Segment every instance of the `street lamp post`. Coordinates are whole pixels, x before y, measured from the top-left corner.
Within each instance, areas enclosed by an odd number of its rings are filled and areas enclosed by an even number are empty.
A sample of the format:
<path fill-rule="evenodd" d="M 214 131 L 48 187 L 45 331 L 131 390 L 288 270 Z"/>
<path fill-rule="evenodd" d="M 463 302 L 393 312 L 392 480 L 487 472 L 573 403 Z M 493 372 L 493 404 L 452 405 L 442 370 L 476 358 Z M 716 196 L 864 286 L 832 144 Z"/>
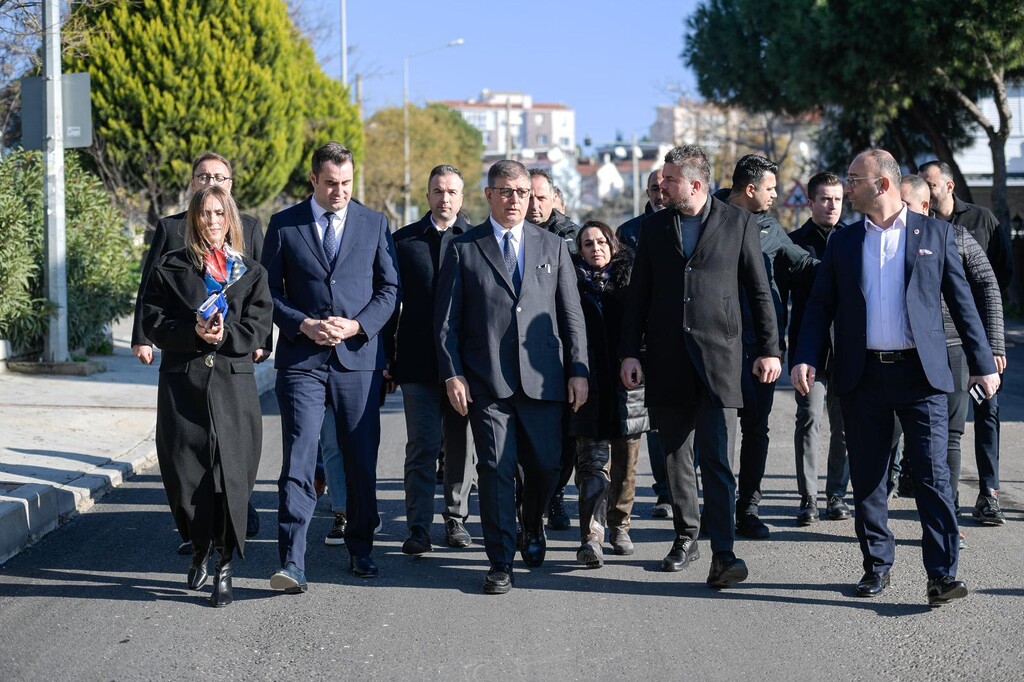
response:
<path fill-rule="evenodd" d="M 404 76 L 403 89 L 404 154 L 404 175 L 403 192 L 404 198 L 403 219 L 406 224 L 412 221 L 410 187 L 411 186 L 409 112 L 409 62 L 413 58 L 463 44 L 465 39 L 457 38 L 443 45 L 418 52 L 405 56 L 403 60 L 403 72 Z"/>

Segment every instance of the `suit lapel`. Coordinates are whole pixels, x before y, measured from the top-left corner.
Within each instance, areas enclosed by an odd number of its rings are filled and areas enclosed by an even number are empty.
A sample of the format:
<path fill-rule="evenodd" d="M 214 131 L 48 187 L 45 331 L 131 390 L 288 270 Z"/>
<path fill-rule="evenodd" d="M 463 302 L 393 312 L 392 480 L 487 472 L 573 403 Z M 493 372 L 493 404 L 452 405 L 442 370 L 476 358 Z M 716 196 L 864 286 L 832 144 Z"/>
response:
<path fill-rule="evenodd" d="M 363 217 L 356 208 L 355 203 L 349 203 L 346 219 L 342 236 L 334 262 L 332 271 L 337 269 L 342 261 L 353 251 L 355 242 L 360 238 L 361 234 L 359 230 L 363 221 Z"/>
<path fill-rule="evenodd" d="M 486 258 L 494 269 L 500 274 L 510 294 L 515 295 L 514 288 L 511 279 L 505 266 L 504 258 L 498 246 L 489 220 L 480 227 L 487 229 L 482 229 L 477 241 L 478 245 Z"/>
<path fill-rule="evenodd" d="M 520 299 L 522 296 L 523 292 L 527 286 L 528 279 L 527 275 L 535 272 L 540 263 L 542 241 L 538 230 L 543 228 L 532 229 L 532 224 L 528 223 L 524 223 L 523 232 L 523 242 L 524 256 L 523 261 L 522 284 L 520 291 Z M 536 278 L 530 277 L 528 281 L 535 281 Z"/>
<path fill-rule="evenodd" d="M 866 295 L 863 286 L 863 252 L 865 236 L 865 224 L 862 220 L 852 226 L 849 240 L 850 244 L 849 252 L 844 255 L 848 258 L 851 271 L 851 278 L 860 293 L 862 300 L 866 300 Z"/>
<path fill-rule="evenodd" d="M 310 250 L 327 272 L 330 270 L 327 260 L 313 215 L 310 203 L 311 200 L 307 200 L 304 205 L 304 213 L 303 220 L 307 224 L 299 225 L 299 231 L 307 243 Z"/>
<path fill-rule="evenodd" d="M 904 269 L 905 291 L 909 285 L 917 259 L 920 254 L 922 220 L 919 215 L 908 210 L 908 215 L 907 224 L 905 228 L 905 248 Z"/>

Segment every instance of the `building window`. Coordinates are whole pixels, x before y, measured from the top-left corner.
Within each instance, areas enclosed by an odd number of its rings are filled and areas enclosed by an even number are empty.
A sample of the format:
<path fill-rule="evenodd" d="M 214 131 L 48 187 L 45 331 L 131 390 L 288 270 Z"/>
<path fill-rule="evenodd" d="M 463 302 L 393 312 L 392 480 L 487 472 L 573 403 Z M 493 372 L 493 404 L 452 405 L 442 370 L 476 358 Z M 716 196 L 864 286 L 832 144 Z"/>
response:
<path fill-rule="evenodd" d="M 569 147 L 571 146 L 571 142 L 569 138 L 567 137 L 560 137 L 559 140 L 559 146 L 565 147 Z"/>
<path fill-rule="evenodd" d="M 537 134 L 537 145 L 544 145 L 548 144 L 548 135 L 544 134 Z"/>

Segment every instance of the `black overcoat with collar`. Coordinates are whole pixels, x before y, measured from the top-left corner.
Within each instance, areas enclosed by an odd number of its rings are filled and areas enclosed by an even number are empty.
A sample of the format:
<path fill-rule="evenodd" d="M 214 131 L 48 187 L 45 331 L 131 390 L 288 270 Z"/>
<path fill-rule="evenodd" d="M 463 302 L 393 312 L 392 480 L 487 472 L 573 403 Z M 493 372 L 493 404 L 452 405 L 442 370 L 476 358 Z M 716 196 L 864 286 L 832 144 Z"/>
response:
<path fill-rule="evenodd" d="M 641 358 L 641 348 L 647 343 L 643 366 L 646 382 L 646 404 L 652 408 L 694 404 L 700 383 L 705 386 L 715 407 L 741 408 L 742 328 L 739 294 L 741 286 L 746 291 L 752 312 L 757 357 L 780 356 L 775 309 L 759 240 L 759 228 L 756 215 L 709 196 L 703 212 L 700 237 L 690 258 L 685 257 L 677 225 L 679 212 L 667 208 L 644 218 L 628 292 L 620 352 L 623 357 Z"/>
<path fill-rule="evenodd" d="M 262 446 L 262 418 L 251 356 L 269 335 L 272 323 L 273 305 L 264 268 L 257 262 L 244 257 L 247 272 L 224 291 L 228 305 L 223 342 L 214 347 L 195 335 L 196 310 L 207 297 L 202 272 L 193 265 L 184 249 L 167 253 L 152 270 L 144 293 L 142 322 L 145 335 L 162 351 L 159 372 L 156 441 L 158 458 L 169 505 L 182 537 L 202 546 L 212 539 L 215 457 L 219 461 L 231 522 L 241 555 L 244 549 L 248 499 L 254 487 Z"/>

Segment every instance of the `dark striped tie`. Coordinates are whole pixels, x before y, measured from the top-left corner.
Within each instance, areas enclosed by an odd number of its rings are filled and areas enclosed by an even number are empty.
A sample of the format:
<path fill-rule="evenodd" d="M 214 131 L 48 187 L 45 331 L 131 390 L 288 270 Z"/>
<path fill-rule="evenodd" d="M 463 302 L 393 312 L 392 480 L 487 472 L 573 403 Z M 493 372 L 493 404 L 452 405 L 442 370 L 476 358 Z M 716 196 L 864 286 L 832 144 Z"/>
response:
<path fill-rule="evenodd" d="M 326 223 L 323 240 L 323 248 L 328 262 L 333 262 L 337 250 L 336 237 L 332 223 L 336 214 L 332 212 L 326 212 L 324 216 Z"/>

